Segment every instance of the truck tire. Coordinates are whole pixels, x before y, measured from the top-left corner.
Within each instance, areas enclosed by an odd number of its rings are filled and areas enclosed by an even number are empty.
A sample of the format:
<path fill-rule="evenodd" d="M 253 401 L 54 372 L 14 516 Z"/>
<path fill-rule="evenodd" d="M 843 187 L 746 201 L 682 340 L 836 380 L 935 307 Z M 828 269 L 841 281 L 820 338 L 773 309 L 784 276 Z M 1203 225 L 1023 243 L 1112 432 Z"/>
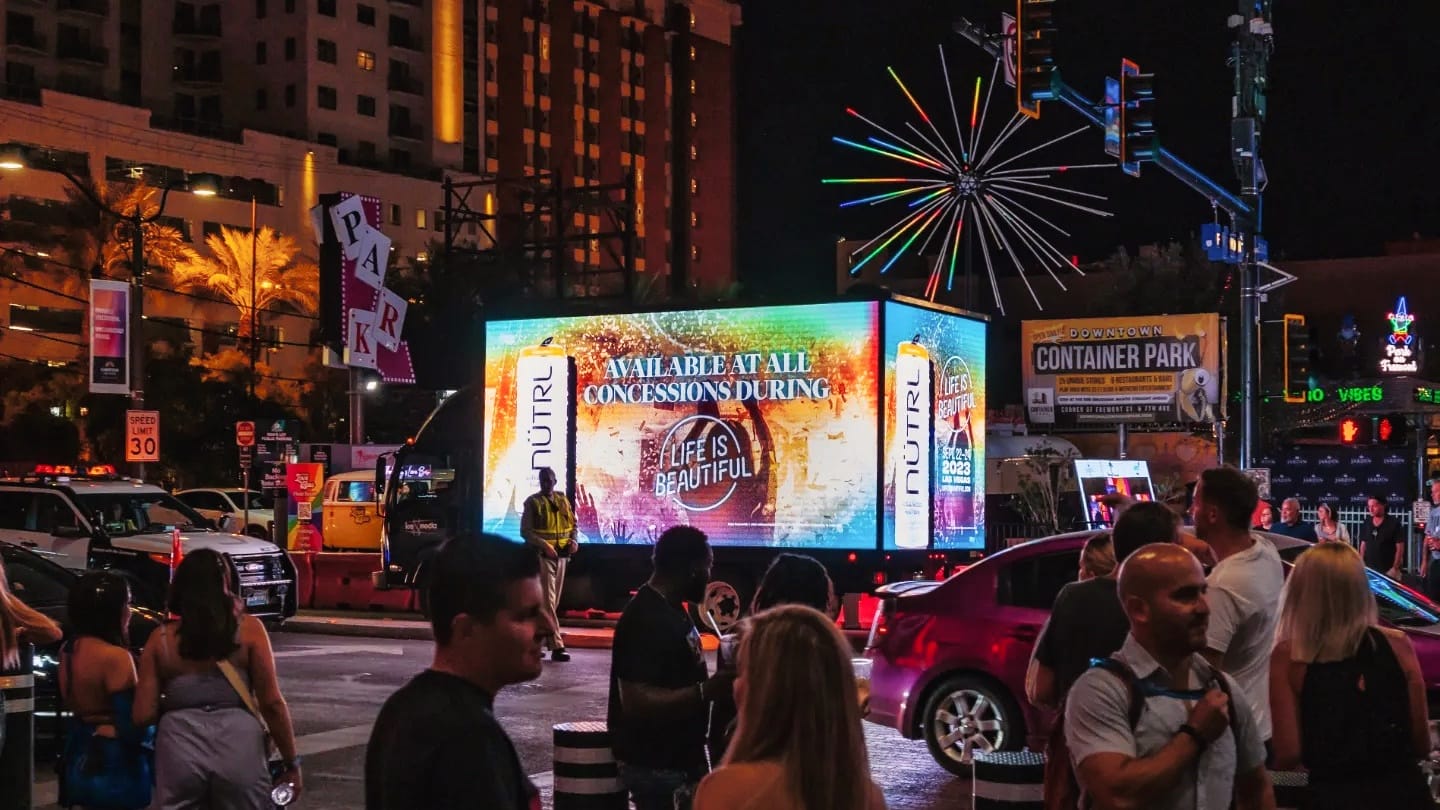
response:
<path fill-rule="evenodd" d="M 955 675 L 944 679 L 930 691 L 920 719 L 923 735 L 930 753 L 937 763 L 956 776 L 970 776 L 973 754 L 979 751 L 1018 750 L 1024 744 L 1025 736 L 1020 708 L 1006 690 L 988 679 L 971 675 Z"/>

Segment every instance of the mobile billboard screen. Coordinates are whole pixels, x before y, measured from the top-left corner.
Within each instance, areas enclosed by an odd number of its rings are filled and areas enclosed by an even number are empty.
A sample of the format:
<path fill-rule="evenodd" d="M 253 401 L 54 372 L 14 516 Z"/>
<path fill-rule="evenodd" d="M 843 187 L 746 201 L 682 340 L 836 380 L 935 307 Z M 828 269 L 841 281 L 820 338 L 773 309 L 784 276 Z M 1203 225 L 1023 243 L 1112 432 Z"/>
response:
<path fill-rule="evenodd" d="M 984 488 L 986 323 L 950 313 L 891 301 L 884 304 L 885 400 L 884 548 L 891 549 L 984 549 Z"/>
<path fill-rule="evenodd" d="M 1112 526 L 1117 515 L 1115 506 L 1107 502 L 1107 495 L 1125 496 L 1134 501 L 1149 501 L 1155 499 L 1147 462 L 1143 460 L 1113 460 L 1077 459 L 1075 463 L 1082 509 L 1090 528 L 1097 529 Z"/>
<path fill-rule="evenodd" d="M 712 544 L 802 548 L 875 549 L 879 517 L 879 303 L 858 301 L 817 305 L 762 307 L 493 321 L 486 325 L 483 516 L 485 529 L 516 537 L 524 498 L 538 490 L 538 468 L 552 467 L 572 497 L 583 543 L 645 544 L 673 524 L 694 525 L 707 533 Z"/>

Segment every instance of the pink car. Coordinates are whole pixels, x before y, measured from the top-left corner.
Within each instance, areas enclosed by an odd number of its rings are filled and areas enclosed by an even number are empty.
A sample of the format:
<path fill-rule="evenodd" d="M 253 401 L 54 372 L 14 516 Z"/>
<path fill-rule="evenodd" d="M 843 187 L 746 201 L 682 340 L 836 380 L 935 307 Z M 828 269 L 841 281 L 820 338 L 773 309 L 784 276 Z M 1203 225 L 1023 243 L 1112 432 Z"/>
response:
<path fill-rule="evenodd" d="M 941 582 L 901 582 L 882 587 L 877 594 L 883 599 L 871 628 L 866 654 L 872 661 L 869 721 L 898 729 L 908 739 L 924 738 L 934 760 L 953 773 L 966 776 L 975 751 L 1042 749 L 1052 713 L 1033 707 L 1024 696 L 1024 679 L 1031 652 L 1059 590 L 1077 577 L 1080 551 L 1090 532 L 1078 532 L 1032 541 L 995 554 Z M 1376 572 L 1369 572 L 1383 622 L 1406 632 L 1414 643 L 1426 680 L 1431 706 L 1440 708 L 1440 609 L 1423 596 Z M 1265 533 L 1287 563 L 1309 547 L 1309 542 Z"/>

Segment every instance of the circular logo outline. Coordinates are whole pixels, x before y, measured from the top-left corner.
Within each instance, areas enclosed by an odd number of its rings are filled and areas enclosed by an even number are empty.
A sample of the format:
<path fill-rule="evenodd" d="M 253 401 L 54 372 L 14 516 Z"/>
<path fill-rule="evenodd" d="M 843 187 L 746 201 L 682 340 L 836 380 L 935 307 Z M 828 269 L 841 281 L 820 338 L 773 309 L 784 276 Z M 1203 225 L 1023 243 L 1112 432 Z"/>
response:
<path fill-rule="evenodd" d="M 663 460 L 665 450 L 669 445 L 675 433 L 684 425 L 691 422 L 702 421 L 712 422 L 720 426 L 730 437 L 738 451 L 740 443 L 736 434 L 724 420 L 705 414 L 696 414 L 686 417 L 675 423 L 667 433 L 660 446 L 660 456 Z M 683 509 L 692 512 L 704 512 L 711 511 L 721 506 L 729 500 L 733 495 L 738 486 L 738 481 L 732 480 L 728 491 L 714 504 L 704 507 L 696 507 L 685 503 L 679 497 L 679 493 L 670 496 L 670 499 Z"/>

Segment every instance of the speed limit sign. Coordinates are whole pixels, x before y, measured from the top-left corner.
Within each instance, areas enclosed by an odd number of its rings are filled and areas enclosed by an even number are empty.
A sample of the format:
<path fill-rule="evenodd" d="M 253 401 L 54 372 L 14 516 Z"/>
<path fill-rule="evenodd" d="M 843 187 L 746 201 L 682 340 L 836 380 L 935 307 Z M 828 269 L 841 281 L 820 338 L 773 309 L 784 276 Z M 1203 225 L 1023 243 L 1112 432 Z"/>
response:
<path fill-rule="evenodd" d="M 158 411 L 126 410 L 126 436 L 125 445 L 127 462 L 159 462 L 160 424 L 160 416 Z"/>

